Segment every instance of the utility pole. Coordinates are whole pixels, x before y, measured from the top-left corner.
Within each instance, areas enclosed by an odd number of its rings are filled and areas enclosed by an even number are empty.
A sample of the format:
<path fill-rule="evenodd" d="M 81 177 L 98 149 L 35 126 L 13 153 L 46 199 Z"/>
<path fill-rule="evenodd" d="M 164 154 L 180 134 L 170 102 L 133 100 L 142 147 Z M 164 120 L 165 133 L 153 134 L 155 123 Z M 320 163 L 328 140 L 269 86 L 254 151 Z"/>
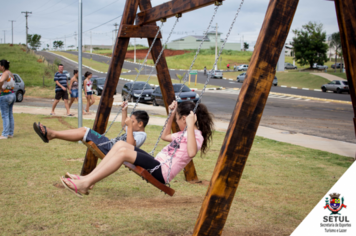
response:
<path fill-rule="evenodd" d="M 66 35 L 65 37 L 64 49 L 66 52 Z"/>
<path fill-rule="evenodd" d="M 13 43 L 13 22 L 17 22 L 14 20 L 10 20 L 8 21 L 12 22 L 12 45 Z"/>
<path fill-rule="evenodd" d="M 4 34 L 4 44 L 6 44 L 6 35 L 5 34 L 6 30 L 3 30 Z"/>
<path fill-rule="evenodd" d="M 113 53 L 114 45 L 114 29 L 112 32 L 112 51 Z"/>
<path fill-rule="evenodd" d="M 92 31 L 90 31 L 90 53 L 92 54 Z M 90 56 L 92 57 L 92 55 Z"/>
<path fill-rule="evenodd" d="M 114 24 L 115 28 L 115 37 L 117 37 L 118 31 L 117 32 L 117 27 L 120 25 L 116 23 Z"/>
<path fill-rule="evenodd" d="M 136 38 L 134 38 L 134 63 L 136 63 Z"/>
<path fill-rule="evenodd" d="M 21 12 L 25 14 L 26 20 L 26 49 L 28 53 L 28 18 L 29 14 L 32 14 L 32 12 L 24 11 L 26 12 Z"/>
<path fill-rule="evenodd" d="M 218 31 L 218 23 L 216 23 L 216 27 L 215 28 L 216 32 L 215 43 L 215 61 L 217 57 L 217 45 Z M 218 69 L 216 64 L 215 69 L 216 71 Z"/>
<path fill-rule="evenodd" d="M 77 38 L 77 34 L 75 30 L 74 38 L 75 36 L 76 47 L 76 51 L 78 51 L 78 44 L 77 46 L 78 43 Z"/>

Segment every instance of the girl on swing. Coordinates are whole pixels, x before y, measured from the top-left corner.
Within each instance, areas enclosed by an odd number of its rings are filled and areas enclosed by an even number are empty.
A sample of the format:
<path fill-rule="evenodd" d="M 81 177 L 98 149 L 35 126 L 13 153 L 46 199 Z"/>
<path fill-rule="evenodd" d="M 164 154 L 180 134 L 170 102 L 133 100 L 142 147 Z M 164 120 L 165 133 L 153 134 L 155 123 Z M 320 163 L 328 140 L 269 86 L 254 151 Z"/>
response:
<path fill-rule="evenodd" d="M 193 112 L 195 105 L 193 102 L 187 101 L 183 102 L 178 105 L 175 100 L 169 107 L 172 114 L 162 135 L 161 139 L 171 143 L 166 146 L 157 154 L 156 159 L 144 151 L 128 143 L 120 141 L 116 143 L 105 157 L 95 169 L 88 176 L 78 176 L 67 173 L 66 176 L 70 176 L 71 178 L 60 177 L 63 185 L 72 192 L 80 196 L 89 194 L 90 187 L 99 181 L 105 178 L 118 170 L 125 161 L 149 170 L 154 168 L 170 158 L 177 146 L 177 150 L 173 158 L 169 182 L 186 166 L 197 153 L 200 149 L 202 154 L 206 153 L 208 149 L 208 145 L 212 138 L 213 122 L 212 117 L 205 105 L 199 104 L 195 115 Z M 151 174 L 158 180 L 163 183 L 167 182 L 169 167 L 169 162 L 166 162 Z M 176 133 L 171 134 L 171 127 L 174 117 L 181 131 Z M 180 136 L 187 125 L 187 130 L 179 143 Z"/>

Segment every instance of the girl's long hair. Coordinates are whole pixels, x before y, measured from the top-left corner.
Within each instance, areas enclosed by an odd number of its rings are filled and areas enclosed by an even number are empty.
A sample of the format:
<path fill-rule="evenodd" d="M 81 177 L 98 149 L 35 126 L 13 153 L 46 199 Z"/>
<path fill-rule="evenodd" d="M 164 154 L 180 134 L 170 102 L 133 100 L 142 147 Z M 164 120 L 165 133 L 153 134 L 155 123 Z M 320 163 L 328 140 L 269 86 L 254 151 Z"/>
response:
<path fill-rule="evenodd" d="M 205 105 L 200 103 L 198 106 L 196 111 L 197 119 L 196 125 L 198 129 L 202 132 L 202 135 L 204 139 L 201 149 L 201 154 L 205 154 L 206 153 L 208 149 L 208 145 L 212 140 L 212 134 L 214 126 L 212 116 L 212 114 L 210 113 Z M 179 118 L 183 116 L 187 116 L 191 113 L 189 112 L 194 110 L 195 105 L 193 102 L 189 101 L 184 101 L 178 105 L 177 112 L 179 116 Z"/>
<path fill-rule="evenodd" d="M 93 73 L 90 72 L 88 71 L 84 74 L 85 78 L 86 78 Z"/>

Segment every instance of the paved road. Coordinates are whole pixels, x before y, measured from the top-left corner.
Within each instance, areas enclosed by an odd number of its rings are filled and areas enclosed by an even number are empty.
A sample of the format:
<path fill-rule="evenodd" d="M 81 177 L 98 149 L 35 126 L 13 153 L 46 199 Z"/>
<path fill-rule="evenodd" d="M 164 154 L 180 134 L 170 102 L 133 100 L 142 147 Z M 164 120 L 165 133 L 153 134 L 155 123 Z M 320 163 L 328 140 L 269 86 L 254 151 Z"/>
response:
<path fill-rule="evenodd" d="M 271 91 L 274 92 L 291 94 L 295 95 L 315 97 L 319 98 L 332 99 L 346 101 L 351 101 L 350 95 L 346 93 L 340 94 L 331 93 L 327 93 L 297 89 L 286 88 L 280 87 L 276 87 L 272 86 Z M 211 85 L 215 85 L 220 87 L 231 88 L 241 88 L 243 83 L 238 83 L 234 81 L 215 79 L 211 79 L 210 82 Z M 104 56 L 93 54 L 92 55 L 88 53 L 83 53 L 83 57 L 87 58 L 91 58 L 97 61 L 109 64 L 109 58 Z M 139 65 L 125 61 L 124 68 L 133 71 L 128 74 L 136 74 L 135 68 L 139 68 Z M 206 77 L 203 72 L 198 72 L 198 83 L 205 83 Z M 170 70 L 171 77 L 176 79 L 176 73 L 180 73 L 183 74 L 184 72 L 177 70 Z M 146 71 L 148 74 L 152 67 L 146 67 Z M 66 52 L 72 54 L 77 55 L 77 52 Z"/>
<path fill-rule="evenodd" d="M 351 105 L 332 103 L 328 103 L 295 98 L 270 95 L 261 120 L 261 125 L 274 128 L 285 130 L 292 132 L 296 132 L 349 142 L 356 143 L 352 118 L 353 118 L 353 111 Z M 203 98 L 203 102 L 208 106 L 210 112 L 214 114 L 215 118 L 223 120 L 229 121 L 237 100 L 238 91 L 230 90 L 221 91 L 207 91 Z M 51 107 L 52 100 L 25 98 L 24 102 L 20 105 L 34 106 Z M 76 66 L 71 62 L 61 59 L 66 69 L 73 70 Z M 56 56 L 48 53 L 40 52 L 44 57 L 51 62 Z M 124 82 L 120 81 L 117 89 L 120 91 Z M 61 101 L 57 107 L 65 107 Z M 90 109 L 94 111 L 98 108 L 94 106 Z M 114 107 L 113 112 L 118 110 Z M 131 63 L 128 63 L 128 70 Z M 156 113 L 150 113 L 153 115 Z"/>

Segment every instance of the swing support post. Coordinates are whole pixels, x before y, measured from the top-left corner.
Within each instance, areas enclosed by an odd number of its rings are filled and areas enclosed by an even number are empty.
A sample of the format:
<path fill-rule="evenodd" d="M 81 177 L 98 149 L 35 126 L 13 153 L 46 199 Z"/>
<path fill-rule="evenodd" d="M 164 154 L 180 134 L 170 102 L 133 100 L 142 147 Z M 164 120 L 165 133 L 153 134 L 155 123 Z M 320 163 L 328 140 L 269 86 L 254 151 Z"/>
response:
<path fill-rule="evenodd" d="M 242 87 L 218 158 L 209 187 L 205 196 L 194 230 L 193 235 L 221 235 L 224 226 L 241 177 L 264 109 L 276 71 L 275 68 L 289 31 L 299 0 L 271 0 L 269 4 L 262 28 L 259 35 L 258 39 L 245 80 Z"/>

